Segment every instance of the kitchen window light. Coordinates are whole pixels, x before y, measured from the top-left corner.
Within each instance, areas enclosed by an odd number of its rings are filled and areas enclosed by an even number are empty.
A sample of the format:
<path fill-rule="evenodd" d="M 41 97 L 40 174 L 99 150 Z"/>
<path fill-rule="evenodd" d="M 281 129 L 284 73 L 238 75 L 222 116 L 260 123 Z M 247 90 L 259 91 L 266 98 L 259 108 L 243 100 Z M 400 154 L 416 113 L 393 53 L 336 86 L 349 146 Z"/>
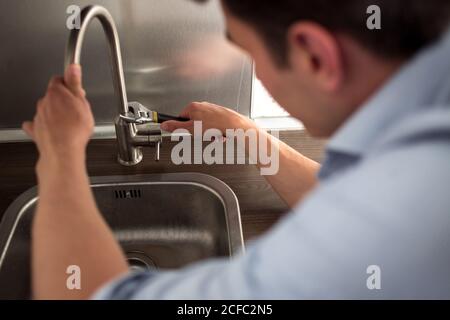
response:
<path fill-rule="evenodd" d="M 273 99 L 259 79 L 254 76 L 253 82 L 252 95 L 251 118 L 261 127 L 267 129 L 299 130 L 304 128 L 302 124 L 296 119 L 292 117 Z"/>

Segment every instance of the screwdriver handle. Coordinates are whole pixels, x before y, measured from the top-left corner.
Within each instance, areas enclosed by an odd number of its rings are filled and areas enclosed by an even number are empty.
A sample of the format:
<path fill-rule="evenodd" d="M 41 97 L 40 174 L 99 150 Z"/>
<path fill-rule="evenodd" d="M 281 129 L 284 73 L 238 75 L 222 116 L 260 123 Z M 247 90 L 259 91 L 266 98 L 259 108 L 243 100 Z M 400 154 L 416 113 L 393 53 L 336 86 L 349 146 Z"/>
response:
<path fill-rule="evenodd" d="M 190 121 L 190 119 L 181 117 L 177 117 L 161 113 L 157 113 L 157 123 L 161 123 L 172 120 L 182 122 L 186 122 Z"/>

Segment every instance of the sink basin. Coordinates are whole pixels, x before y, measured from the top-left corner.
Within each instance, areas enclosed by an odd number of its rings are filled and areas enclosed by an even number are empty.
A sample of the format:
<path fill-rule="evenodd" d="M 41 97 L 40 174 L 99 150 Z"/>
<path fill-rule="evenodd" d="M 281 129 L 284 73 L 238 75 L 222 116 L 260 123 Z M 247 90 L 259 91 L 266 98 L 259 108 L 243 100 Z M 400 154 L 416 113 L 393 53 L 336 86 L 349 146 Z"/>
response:
<path fill-rule="evenodd" d="M 178 268 L 206 258 L 231 256 L 243 250 L 243 239 L 238 201 L 234 193 L 227 185 L 213 177 L 207 175 L 190 173 L 103 177 L 91 178 L 91 185 L 99 208 L 121 245 L 132 269 L 162 268 L 167 269 Z M 26 299 L 30 297 L 30 249 L 31 227 L 37 199 L 37 188 L 32 188 L 23 194 L 8 208 L 0 225 L 0 299 Z"/>

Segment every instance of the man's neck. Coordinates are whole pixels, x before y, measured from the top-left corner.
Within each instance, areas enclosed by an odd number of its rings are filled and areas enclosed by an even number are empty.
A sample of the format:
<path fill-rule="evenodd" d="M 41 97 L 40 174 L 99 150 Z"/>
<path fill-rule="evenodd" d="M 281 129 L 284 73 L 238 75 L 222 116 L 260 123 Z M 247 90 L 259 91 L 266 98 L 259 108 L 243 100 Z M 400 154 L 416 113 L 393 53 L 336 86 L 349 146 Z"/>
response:
<path fill-rule="evenodd" d="M 387 59 L 378 57 L 355 42 L 347 37 L 344 36 L 340 38 L 342 45 L 345 57 L 347 72 L 346 84 L 342 91 L 342 102 L 340 108 L 342 111 L 341 118 L 337 120 L 334 126 L 330 132 L 330 136 L 334 134 L 352 115 L 365 105 L 368 100 L 382 88 L 407 60 L 405 59 Z"/>

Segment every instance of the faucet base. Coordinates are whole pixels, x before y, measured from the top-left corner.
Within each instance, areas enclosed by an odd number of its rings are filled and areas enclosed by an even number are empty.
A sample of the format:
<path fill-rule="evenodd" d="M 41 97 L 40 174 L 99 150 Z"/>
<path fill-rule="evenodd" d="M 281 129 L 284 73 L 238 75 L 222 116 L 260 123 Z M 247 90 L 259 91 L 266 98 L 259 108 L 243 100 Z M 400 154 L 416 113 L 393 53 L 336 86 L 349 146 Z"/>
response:
<path fill-rule="evenodd" d="M 141 150 L 136 150 L 136 155 L 132 161 L 126 161 L 121 159 L 120 155 L 119 154 L 117 158 L 120 165 L 131 167 L 132 166 L 138 165 L 143 159 L 143 155 Z"/>

